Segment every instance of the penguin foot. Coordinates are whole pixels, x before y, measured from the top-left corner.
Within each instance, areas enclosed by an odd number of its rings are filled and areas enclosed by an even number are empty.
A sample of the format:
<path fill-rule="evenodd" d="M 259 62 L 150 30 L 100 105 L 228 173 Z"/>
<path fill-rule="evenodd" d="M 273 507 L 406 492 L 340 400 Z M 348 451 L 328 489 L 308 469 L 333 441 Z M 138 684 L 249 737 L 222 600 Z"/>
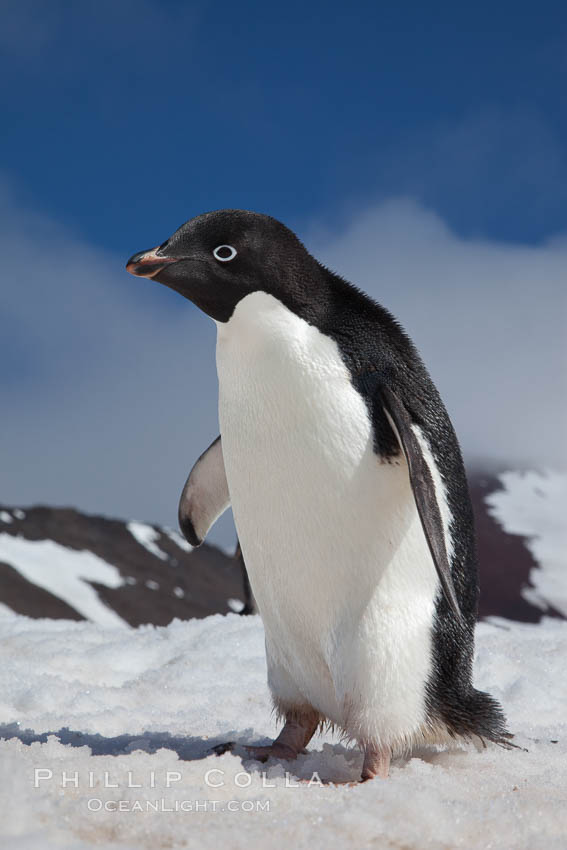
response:
<path fill-rule="evenodd" d="M 300 754 L 306 752 L 305 748 L 316 730 L 319 722 L 319 715 L 314 712 L 298 716 L 295 712 L 287 715 L 284 727 L 278 736 L 271 745 L 263 746 L 248 746 L 244 748 L 250 753 L 251 757 L 259 761 L 265 762 L 271 757 L 286 760 L 293 760 Z"/>
<path fill-rule="evenodd" d="M 368 744 L 364 749 L 364 759 L 361 777 L 361 782 L 365 782 L 376 777 L 387 779 L 389 775 L 389 771 L 391 754 L 389 749 L 376 747 Z"/>
<path fill-rule="evenodd" d="M 271 745 L 258 746 L 250 745 L 245 745 L 244 748 L 251 758 L 261 762 L 265 762 L 271 757 L 288 760 L 295 759 L 298 754 L 290 747 L 277 744 L 275 740 Z M 239 745 L 233 741 L 229 741 L 213 746 L 208 752 L 219 756 L 232 751 Z M 305 748 L 300 752 L 305 753 Z"/>
<path fill-rule="evenodd" d="M 271 745 L 261 746 L 246 746 L 245 749 L 254 760 L 262 762 L 266 762 L 271 757 L 286 760 L 294 760 L 298 754 L 293 747 L 278 743 L 275 740 Z"/>

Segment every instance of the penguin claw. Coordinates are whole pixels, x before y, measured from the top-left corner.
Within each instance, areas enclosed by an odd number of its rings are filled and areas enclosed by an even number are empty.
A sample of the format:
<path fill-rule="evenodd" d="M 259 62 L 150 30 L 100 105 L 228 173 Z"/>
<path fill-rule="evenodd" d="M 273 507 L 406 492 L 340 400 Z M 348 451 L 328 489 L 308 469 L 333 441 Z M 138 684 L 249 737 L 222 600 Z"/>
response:
<path fill-rule="evenodd" d="M 216 754 L 214 755 L 220 756 L 227 752 L 234 750 L 235 742 L 231 741 L 229 742 L 224 742 L 214 746 L 210 750 L 210 752 Z"/>
<path fill-rule="evenodd" d="M 263 763 L 267 761 L 271 754 L 271 745 L 266 746 L 245 746 L 245 750 L 249 757 L 255 760 Z"/>
<path fill-rule="evenodd" d="M 306 753 L 306 745 L 311 739 L 316 730 L 320 720 L 319 716 L 314 710 L 299 716 L 291 714 L 286 715 L 286 722 L 278 737 L 268 745 L 259 746 L 251 745 L 244 745 L 244 749 L 250 758 L 260 762 L 265 762 L 272 757 L 278 759 L 289 761 L 296 759 L 298 755 Z M 211 749 L 218 755 L 234 750 L 235 742 L 230 742 L 217 745 Z"/>
<path fill-rule="evenodd" d="M 391 754 L 389 749 L 376 747 L 368 744 L 364 749 L 364 758 L 360 781 L 365 782 L 375 778 L 386 779 L 389 777 L 389 773 Z"/>
<path fill-rule="evenodd" d="M 263 746 L 247 745 L 243 747 L 250 757 L 257 761 L 265 762 L 271 757 L 286 760 L 292 760 L 296 758 L 298 754 L 292 748 L 282 744 L 272 744 Z M 218 744 L 210 748 L 209 753 L 220 756 L 228 752 L 232 752 L 238 744 L 233 741 Z M 299 754 L 306 754 L 307 751 L 304 747 Z"/>
<path fill-rule="evenodd" d="M 281 743 L 274 742 L 273 744 L 265 746 L 246 746 L 245 749 L 253 759 L 264 763 L 271 757 L 286 760 L 294 760 L 298 754 L 292 747 Z"/>

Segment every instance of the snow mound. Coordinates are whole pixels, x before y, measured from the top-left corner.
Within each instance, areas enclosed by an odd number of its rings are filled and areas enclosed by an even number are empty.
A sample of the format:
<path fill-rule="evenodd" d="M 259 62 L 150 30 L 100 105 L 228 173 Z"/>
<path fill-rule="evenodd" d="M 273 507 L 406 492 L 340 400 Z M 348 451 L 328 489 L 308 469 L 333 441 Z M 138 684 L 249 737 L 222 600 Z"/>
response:
<path fill-rule="evenodd" d="M 229 615 L 132 630 L 104 628 L 88 622 L 33 620 L 0 610 L 0 736 L 0 770 L 3 776 L 0 830 L 6 847 L 33 850 L 52 847 L 159 848 L 252 848 L 269 841 L 269 847 L 492 848 L 564 848 L 567 831 L 567 738 L 564 720 L 567 684 L 563 671 L 567 648 L 567 622 L 545 618 L 540 625 L 511 624 L 501 620 L 482 623 L 478 628 L 476 682 L 502 700 L 520 749 L 456 747 L 446 751 L 418 751 L 393 763 L 390 780 L 351 786 L 342 783 L 359 778 L 361 754 L 328 735 L 316 737 L 297 762 L 260 764 L 247 759 L 242 744 L 267 740 L 276 733 L 266 683 L 263 628 L 259 618 Z M 235 740 L 235 750 L 216 756 L 212 747 Z"/>
<path fill-rule="evenodd" d="M 533 471 L 522 473 L 509 471 L 498 476 L 504 489 L 494 492 L 485 499 L 493 515 L 508 533 L 522 535 L 528 538 L 527 545 L 539 566 L 530 571 L 530 580 L 533 586 L 524 588 L 522 592 L 527 601 L 537 605 L 544 611 L 552 607 L 567 617 L 567 526 L 565 519 L 567 504 L 567 476 L 554 472 L 541 473 Z"/>

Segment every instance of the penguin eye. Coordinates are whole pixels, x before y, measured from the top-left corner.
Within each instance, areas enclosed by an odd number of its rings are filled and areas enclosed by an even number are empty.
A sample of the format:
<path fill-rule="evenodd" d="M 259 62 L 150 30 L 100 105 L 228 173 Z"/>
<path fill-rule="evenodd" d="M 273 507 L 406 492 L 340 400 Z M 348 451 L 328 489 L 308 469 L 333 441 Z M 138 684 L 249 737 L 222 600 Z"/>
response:
<path fill-rule="evenodd" d="M 235 248 L 229 245 L 220 245 L 213 250 L 213 255 L 218 261 L 223 262 L 227 262 L 232 260 L 238 254 Z"/>

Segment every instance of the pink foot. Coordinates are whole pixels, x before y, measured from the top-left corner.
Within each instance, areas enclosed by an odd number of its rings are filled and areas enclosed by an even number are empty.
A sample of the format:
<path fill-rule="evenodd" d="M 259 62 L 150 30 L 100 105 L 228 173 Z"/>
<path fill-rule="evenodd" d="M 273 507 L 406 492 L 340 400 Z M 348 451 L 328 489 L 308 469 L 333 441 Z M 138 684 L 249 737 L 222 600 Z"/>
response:
<path fill-rule="evenodd" d="M 315 731 L 319 722 L 319 717 L 314 711 L 304 716 L 289 715 L 281 732 L 271 745 L 263 746 L 247 746 L 246 749 L 254 759 L 264 762 L 271 757 L 286 760 L 293 760 L 301 753 L 305 752 L 305 748 Z"/>
<path fill-rule="evenodd" d="M 245 748 L 252 758 L 258 761 L 263 762 L 267 761 L 270 757 L 287 760 L 292 760 L 296 758 L 298 754 L 293 747 L 274 741 L 271 745 L 261 746 L 246 746 Z"/>
<path fill-rule="evenodd" d="M 363 766 L 362 770 L 361 783 L 377 777 L 387 779 L 389 775 L 389 770 L 391 754 L 389 749 L 383 748 L 382 749 L 369 745 L 365 749 Z"/>

